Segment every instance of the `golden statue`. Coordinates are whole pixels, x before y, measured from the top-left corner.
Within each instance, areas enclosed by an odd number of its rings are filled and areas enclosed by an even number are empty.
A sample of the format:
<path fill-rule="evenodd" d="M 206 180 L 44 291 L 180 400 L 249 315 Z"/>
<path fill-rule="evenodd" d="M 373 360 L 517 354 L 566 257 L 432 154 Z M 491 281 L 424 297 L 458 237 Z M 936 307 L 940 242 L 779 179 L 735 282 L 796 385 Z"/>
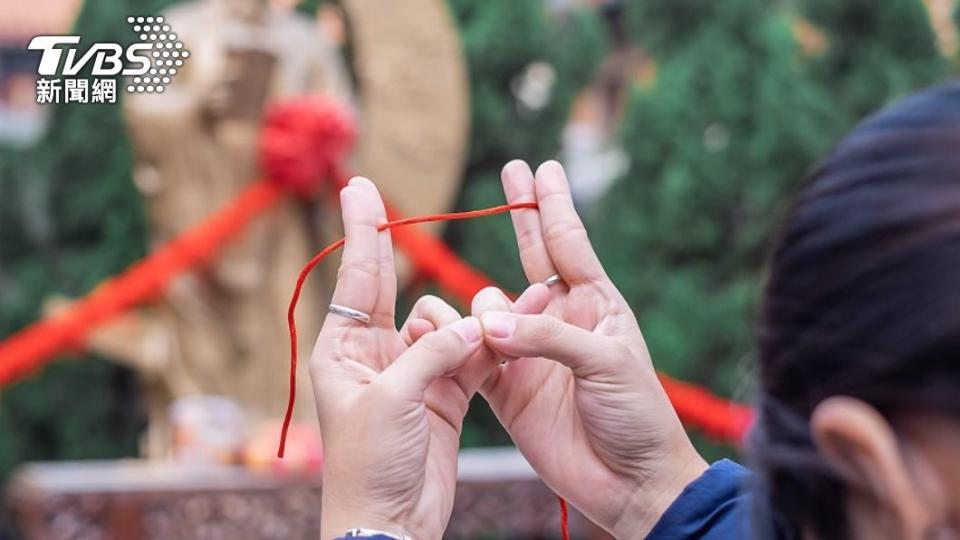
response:
<path fill-rule="evenodd" d="M 466 77 L 457 32 L 442 0 L 383 2 L 379 0 L 346 0 L 342 5 L 350 33 L 357 92 L 335 44 L 314 21 L 260 0 L 200 0 L 171 7 L 163 16 L 191 54 L 162 94 L 129 94 L 123 109 L 135 152 L 134 182 L 144 195 L 151 248 L 167 242 L 227 203 L 259 175 L 255 145 L 261 116 L 268 103 L 285 97 L 321 92 L 357 109 L 361 136 L 354 160 L 355 172 L 377 179 L 392 204 L 408 215 L 448 210 L 458 189 L 467 132 L 468 112 Z M 162 300 L 93 333 L 89 348 L 132 367 L 141 377 L 150 420 L 143 451 L 152 457 L 168 454 L 170 447 L 169 403 L 180 397 L 203 394 L 225 395 L 241 405 L 251 423 L 281 417 L 286 401 L 288 380 L 286 310 L 297 272 L 318 248 L 341 235 L 336 207 L 324 200 L 311 205 L 290 198 L 260 218 L 207 265 L 176 278 Z M 331 264 L 309 281 L 298 314 L 302 350 L 310 351 L 328 300 L 336 264 Z M 315 417 L 309 396 L 296 409 L 301 421 Z M 308 375 L 299 376 L 298 395 L 312 396 Z"/>

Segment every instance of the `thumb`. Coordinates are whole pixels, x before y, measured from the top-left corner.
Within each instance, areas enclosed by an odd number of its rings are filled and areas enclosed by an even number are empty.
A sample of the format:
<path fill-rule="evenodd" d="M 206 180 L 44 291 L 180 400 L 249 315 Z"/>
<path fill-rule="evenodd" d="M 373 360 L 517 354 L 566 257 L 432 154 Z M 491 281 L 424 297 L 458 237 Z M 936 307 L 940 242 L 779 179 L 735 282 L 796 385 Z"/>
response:
<path fill-rule="evenodd" d="M 630 355 L 625 346 L 611 337 L 596 334 L 548 315 L 527 315 L 504 312 L 487 312 L 481 316 L 486 344 L 492 349 L 508 357 L 543 357 L 563 364 L 570 368 L 576 376 L 583 378 L 614 374 Z"/>
<path fill-rule="evenodd" d="M 383 371 L 380 376 L 385 384 L 389 385 L 401 392 L 409 395 L 420 394 L 435 380 L 461 366 L 479 349 L 482 343 L 482 329 L 478 319 L 474 317 L 467 317 L 454 323 L 425 335 L 416 342 Z"/>

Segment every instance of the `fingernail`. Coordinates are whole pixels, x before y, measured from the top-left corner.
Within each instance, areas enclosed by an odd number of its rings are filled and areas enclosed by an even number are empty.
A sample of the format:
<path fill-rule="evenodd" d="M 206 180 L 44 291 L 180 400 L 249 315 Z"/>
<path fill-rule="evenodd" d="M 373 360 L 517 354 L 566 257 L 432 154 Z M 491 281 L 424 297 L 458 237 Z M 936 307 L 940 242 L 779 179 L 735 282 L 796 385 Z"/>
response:
<path fill-rule="evenodd" d="M 460 320 L 450 326 L 450 329 L 460 336 L 466 343 L 473 343 L 478 341 L 481 339 L 483 330 L 480 325 L 479 320 L 474 317 L 467 317 Z"/>
<path fill-rule="evenodd" d="M 348 185 L 355 186 L 359 185 L 363 182 L 363 178 L 358 176 L 354 176 L 356 177 L 352 177 L 348 182 Z"/>
<path fill-rule="evenodd" d="M 516 327 L 516 318 L 508 313 L 504 312 L 487 312 L 481 316 L 485 333 L 495 338 L 509 338 L 513 333 Z"/>

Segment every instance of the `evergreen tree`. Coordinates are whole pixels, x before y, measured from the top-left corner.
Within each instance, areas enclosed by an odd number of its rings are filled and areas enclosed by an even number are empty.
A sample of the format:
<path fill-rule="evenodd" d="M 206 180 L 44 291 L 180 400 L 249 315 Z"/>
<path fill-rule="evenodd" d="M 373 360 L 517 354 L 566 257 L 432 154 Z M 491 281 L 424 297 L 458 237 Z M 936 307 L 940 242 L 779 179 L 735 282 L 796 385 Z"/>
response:
<path fill-rule="evenodd" d="M 657 367 L 672 375 L 710 385 L 723 394 L 735 393 L 751 351 L 750 321 L 761 280 L 761 266 L 778 210 L 804 172 L 838 135 L 841 129 L 833 118 L 831 100 L 806 74 L 787 14 L 770 9 L 764 0 L 732 0 L 706 3 L 693 0 L 637 0 L 629 11 L 631 28 L 640 45 L 653 54 L 658 66 L 656 79 L 650 88 L 635 88 L 624 123 L 622 141 L 630 159 L 629 169 L 592 215 L 593 238 L 610 273 L 636 311 Z"/>
<path fill-rule="evenodd" d="M 595 240 L 613 278 L 635 308 L 657 366 L 681 378 L 704 383 L 727 395 L 744 393 L 741 386 L 752 352 L 752 327 L 765 257 L 781 211 L 807 170 L 863 115 L 891 98 L 929 82 L 942 68 L 920 0 L 898 0 L 891 2 L 803 0 L 804 13 L 825 33 L 830 45 L 823 55 L 813 60 L 802 55 L 791 32 L 793 14 L 761 0 L 734 0 L 706 3 L 695 0 L 637 0 L 630 4 L 631 29 L 638 43 L 653 54 L 658 64 L 658 76 L 650 88 L 636 88 L 624 123 L 623 144 L 630 157 L 630 169 L 607 196 L 592 220 Z"/>
<path fill-rule="evenodd" d="M 927 9 L 922 0 L 886 0 L 881 4 L 871 0 L 801 0 L 799 4 L 803 14 L 824 32 L 830 44 L 825 54 L 814 62 L 815 72 L 820 82 L 829 89 L 840 114 L 847 115 L 846 121 L 851 124 L 893 99 L 924 87 L 944 76 L 948 63 L 940 52 Z"/>
<path fill-rule="evenodd" d="M 596 13 L 590 10 L 579 10 L 560 16 L 548 13 L 544 2 L 505 0 L 448 0 L 461 30 L 471 83 L 471 143 L 463 190 L 458 205 L 460 209 L 475 209 L 504 203 L 499 174 L 501 168 L 511 159 L 522 158 L 533 164 L 557 156 L 560 138 L 573 99 L 590 80 L 606 49 L 605 31 Z M 499 217 L 450 224 L 445 237 L 466 260 L 489 275 L 498 284 L 510 290 L 521 291 L 527 285 L 520 264 L 510 219 Z M 462 441 L 464 445 L 505 444 L 510 441 L 482 400 L 476 398 L 465 421 Z M 518 98 L 518 87 L 532 68 L 554 76 L 544 102 L 531 104 Z"/>
<path fill-rule="evenodd" d="M 606 49 L 605 31 L 597 14 L 591 10 L 576 10 L 563 16 L 551 15 L 542 2 L 519 2 L 511 0 L 449 0 L 461 29 L 471 82 L 471 143 L 460 208 L 472 209 L 504 203 L 499 175 L 500 169 L 511 159 L 520 158 L 534 164 L 556 156 L 572 100 L 590 80 Z M 521 290 L 527 285 L 520 266 L 511 224 L 505 218 L 453 223 L 448 229 L 448 238 L 467 260 L 488 274 L 498 283 L 513 290 Z M 545 102 L 532 107 L 517 97 L 518 87 L 532 66 L 543 68 L 552 75 Z"/>
<path fill-rule="evenodd" d="M 131 181 L 132 155 L 122 122 L 119 105 L 52 106 L 48 130 L 33 148 L 9 149 L 0 156 L 0 278 L 0 336 L 6 336 L 40 317 L 43 300 L 52 294 L 79 297 L 144 254 L 145 235 L 141 199 Z M 135 378 L 129 371 L 101 359 L 86 357 L 73 361 L 55 362 L 36 376 L 0 391 L 0 478 L 5 477 L 16 464 L 25 460 L 103 458 L 134 455 L 143 418 L 137 406 Z M 133 37 L 125 20 L 129 14 L 155 14 L 171 2 L 167 0 L 100 0 L 85 2 L 74 26 L 74 33 L 82 35 L 85 42 L 102 41 L 128 44 Z"/>

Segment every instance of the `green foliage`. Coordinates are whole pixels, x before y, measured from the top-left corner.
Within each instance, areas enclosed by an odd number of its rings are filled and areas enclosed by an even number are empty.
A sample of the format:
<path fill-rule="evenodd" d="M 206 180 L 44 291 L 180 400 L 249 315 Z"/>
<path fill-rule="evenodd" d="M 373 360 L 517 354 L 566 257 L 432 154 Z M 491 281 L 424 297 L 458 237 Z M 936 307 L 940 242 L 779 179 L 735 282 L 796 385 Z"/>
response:
<path fill-rule="evenodd" d="M 677 47 L 687 43 L 704 32 L 719 29 L 729 33 L 730 38 L 748 31 L 750 23 L 763 16 L 766 11 L 765 7 L 752 0 L 727 0 L 723 2 L 705 2 L 701 0 L 675 0 L 671 2 L 654 2 L 642 0 L 627 2 L 627 19 L 628 27 L 636 42 L 649 52 L 657 56 L 674 53 Z M 724 52 L 717 49 L 716 54 L 720 55 Z"/>
<path fill-rule="evenodd" d="M 560 137 L 573 99 L 590 80 L 606 49 L 606 33 L 596 13 L 588 10 L 576 11 L 559 18 L 548 14 L 542 2 L 506 0 L 448 0 L 460 28 L 471 81 L 471 144 L 464 187 L 458 208 L 473 209 L 504 203 L 499 176 L 500 169 L 509 159 L 520 158 L 535 163 L 554 157 L 558 152 Z M 446 236 L 464 258 L 509 290 L 521 291 L 527 283 L 521 269 L 511 225 L 504 216 L 451 224 Z M 542 108 L 532 110 L 515 97 L 515 87 L 531 64 L 548 64 L 556 74 L 549 100 Z M 476 401 L 465 423 L 463 441 L 465 445 L 508 441 L 493 416 Z"/>
<path fill-rule="evenodd" d="M 590 77 L 605 48 L 605 37 L 596 15 L 589 11 L 575 12 L 563 20 L 551 20 L 541 2 L 519 2 L 507 0 L 450 0 L 450 5 L 460 27 L 471 81 L 471 113 L 472 129 L 469 161 L 472 171 L 479 167 L 498 168 L 504 164 L 503 156 L 523 157 L 533 160 L 544 159 L 555 154 L 571 100 Z M 550 101 L 540 110 L 530 110 L 515 98 L 513 89 L 529 65 L 539 62 L 549 64 L 555 71 L 557 81 L 552 90 Z"/>
<path fill-rule="evenodd" d="M 144 225 L 140 198 L 131 181 L 132 155 L 122 123 L 119 105 L 94 105 L 86 106 L 54 106 L 50 112 L 48 131 L 33 148 L 8 150 L 0 154 L 0 283 L 0 306 L 0 336 L 5 336 L 39 318 L 43 300 L 53 293 L 79 297 L 107 277 L 116 273 L 144 254 Z M 128 371 L 97 359 L 90 358 L 53 364 L 29 380 L 3 391 L 0 406 L 0 478 L 7 476 L 13 466 L 24 460 L 102 458 L 133 455 L 142 419 L 137 406 L 133 377 Z M 85 3 L 74 26 L 85 42 L 104 41 L 127 43 L 134 37 L 124 19 L 129 15 L 158 13 L 170 1 L 146 0 L 101 0 Z"/>
<path fill-rule="evenodd" d="M 591 216 L 592 236 L 610 273 L 636 311 L 657 367 L 682 378 L 707 384 L 723 395 L 741 395 L 753 352 L 751 330 L 763 276 L 763 263 L 784 206 L 808 169 L 863 115 L 894 97 L 927 84 L 942 70 L 943 59 L 938 55 L 921 0 L 897 0 L 892 2 L 804 0 L 805 13 L 828 35 L 831 48 L 821 57 L 810 59 L 800 52 L 792 34 L 790 12 L 761 0 L 702 3 L 691 0 L 637 0 L 630 4 L 629 19 L 635 40 L 653 52 L 659 68 L 653 87 L 634 89 L 621 138 L 630 159 L 629 169 Z"/>
<path fill-rule="evenodd" d="M 958 4 L 955 8 L 953 12 L 953 19 L 956 26 L 960 29 L 960 4 Z"/>
<path fill-rule="evenodd" d="M 750 322 L 757 296 L 761 264 L 777 210 L 805 170 L 840 132 L 831 116 L 830 99 L 805 73 L 784 14 L 766 10 L 761 0 L 738 0 L 728 3 L 712 3 L 706 18 L 711 22 L 696 31 L 657 39 L 659 74 L 652 89 L 635 89 L 624 124 L 623 144 L 630 157 L 630 170 L 605 199 L 594 217 L 594 240 L 610 274 L 638 313 L 649 347 L 658 367 L 681 378 L 707 383 L 729 395 L 751 352 Z M 672 1 L 649 0 L 636 3 L 635 32 L 644 37 L 653 35 L 653 27 L 665 24 L 663 17 L 683 14 Z"/>
<path fill-rule="evenodd" d="M 333 0 L 300 0 L 296 6 L 296 10 L 301 13 L 308 16 L 314 16 L 319 8 L 324 4 L 328 3 Z"/>
<path fill-rule="evenodd" d="M 588 82 L 606 49 L 605 34 L 597 16 L 592 11 L 577 11 L 560 20 L 552 19 L 539 2 L 515 2 L 508 0 L 450 0 L 461 29 L 471 80 L 472 129 L 469 162 L 460 208 L 472 208 L 504 202 L 499 180 L 499 170 L 509 159 L 520 158 L 535 163 L 553 157 L 558 151 L 561 133 L 573 98 Z M 507 286 L 520 287 L 526 281 L 518 274 L 519 264 L 511 267 L 503 264 L 502 258 L 516 251 L 508 221 L 502 218 L 459 223 L 450 228 L 452 236 L 467 258 Z M 529 66 L 536 63 L 550 65 L 556 75 L 548 101 L 541 109 L 531 110 L 516 98 L 514 88 Z M 492 248 L 487 240 L 489 235 L 497 239 Z"/>
<path fill-rule="evenodd" d="M 588 83 L 606 48 L 606 37 L 600 20 L 593 11 L 575 11 L 560 19 L 551 18 L 541 3 L 504 0 L 451 0 L 450 4 L 460 26 L 471 79 L 472 121 L 471 145 L 464 189 L 459 207 L 468 209 L 504 203 L 499 177 L 500 168 L 511 159 L 520 158 L 534 164 L 556 155 L 570 106 L 577 93 Z M 450 227 L 448 237 L 467 260 L 487 273 L 499 283 L 514 290 L 521 290 L 527 282 L 521 273 L 510 221 L 501 217 L 454 224 Z M 535 63 L 543 63 L 552 67 L 556 76 L 548 102 L 538 110 L 527 108 L 515 95 L 515 86 L 529 66 Z"/>
<path fill-rule="evenodd" d="M 803 14 L 824 31 L 830 43 L 827 52 L 814 63 L 815 73 L 819 81 L 830 90 L 839 110 L 848 115 L 847 122 L 853 122 L 894 98 L 901 96 L 936 80 L 944 75 L 948 63 L 938 51 L 936 36 L 930 24 L 928 11 L 921 0 L 887 0 L 880 4 L 871 0 L 801 0 L 799 4 Z"/>

